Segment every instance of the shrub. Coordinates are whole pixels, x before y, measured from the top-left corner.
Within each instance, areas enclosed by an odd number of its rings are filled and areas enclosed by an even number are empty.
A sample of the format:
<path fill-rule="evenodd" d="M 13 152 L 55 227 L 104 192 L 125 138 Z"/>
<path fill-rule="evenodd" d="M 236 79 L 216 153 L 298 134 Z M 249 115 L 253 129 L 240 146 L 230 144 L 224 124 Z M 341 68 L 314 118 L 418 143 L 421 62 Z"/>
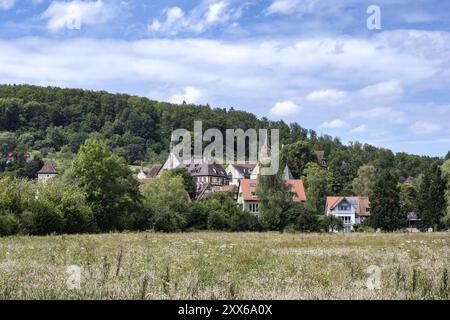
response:
<path fill-rule="evenodd" d="M 150 210 L 147 212 L 153 212 L 152 224 L 156 231 L 170 232 L 174 232 L 183 230 L 187 223 L 187 217 L 189 216 L 188 195 L 184 188 L 183 179 L 178 176 L 173 177 L 167 172 L 163 172 L 163 174 L 142 187 L 143 203 L 145 210 Z"/>
<path fill-rule="evenodd" d="M 10 213 L 2 213 L 4 214 L 0 214 L 0 237 L 3 236 L 8 236 L 13 235 L 17 233 L 19 229 L 19 223 L 17 218 L 14 214 Z"/>
<path fill-rule="evenodd" d="M 213 212 L 212 210 L 208 216 L 208 229 L 215 230 L 224 230 L 228 229 L 229 226 L 227 217 L 224 211 L 220 210 L 214 210 Z"/>
<path fill-rule="evenodd" d="M 190 213 L 188 217 L 187 228 L 191 230 L 203 230 L 207 229 L 208 225 L 208 221 L 209 209 L 206 203 L 204 202 L 193 202 L 190 208 Z"/>
<path fill-rule="evenodd" d="M 93 215 L 91 208 L 87 205 L 86 200 L 84 194 L 79 191 L 73 190 L 70 192 L 65 192 L 62 198 L 59 206 L 58 204 L 58 210 L 63 217 L 63 231 L 66 233 L 84 233 L 91 232 L 95 231 L 95 223 Z"/>
<path fill-rule="evenodd" d="M 30 207 L 31 217 L 30 215 L 31 224 L 32 225 L 28 226 L 30 233 L 36 235 L 46 235 L 52 233 L 61 233 L 63 229 L 63 217 L 54 205 L 54 204 L 46 200 L 41 199 L 34 202 Z"/>

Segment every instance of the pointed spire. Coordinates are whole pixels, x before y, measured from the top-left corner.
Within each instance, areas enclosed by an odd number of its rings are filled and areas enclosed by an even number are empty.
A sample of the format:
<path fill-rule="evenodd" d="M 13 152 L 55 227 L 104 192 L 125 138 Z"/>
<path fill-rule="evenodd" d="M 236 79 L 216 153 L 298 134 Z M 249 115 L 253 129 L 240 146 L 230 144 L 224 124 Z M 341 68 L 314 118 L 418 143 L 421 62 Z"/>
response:
<path fill-rule="evenodd" d="M 292 180 L 294 179 L 292 174 L 290 170 L 286 164 L 283 174 L 283 180 L 288 181 L 288 180 Z"/>

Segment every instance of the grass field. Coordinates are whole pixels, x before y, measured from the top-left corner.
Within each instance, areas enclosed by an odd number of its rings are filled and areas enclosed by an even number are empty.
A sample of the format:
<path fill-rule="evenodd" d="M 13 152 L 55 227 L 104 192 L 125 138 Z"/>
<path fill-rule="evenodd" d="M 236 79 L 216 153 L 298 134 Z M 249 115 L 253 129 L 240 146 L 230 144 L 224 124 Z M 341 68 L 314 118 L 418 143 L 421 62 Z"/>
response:
<path fill-rule="evenodd" d="M 97 235 L 0 238 L 0 299 L 448 299 L 450 295 L 448 273 L 450 266 L 450 233 L 419 234 L 311 234 L 243 233 L 239 234 L 223 233 L 197 233 L 175 234 L 134 233 Z M 366 284 L 370 274 L 366 269 L 372 265 L 379 266 L 381 270 L 379 290 L 369 290 Z M 67 269 L 71 264 L 81 267 L 80 288 L 68 288 L 67 283 L 70 276 Z"/>

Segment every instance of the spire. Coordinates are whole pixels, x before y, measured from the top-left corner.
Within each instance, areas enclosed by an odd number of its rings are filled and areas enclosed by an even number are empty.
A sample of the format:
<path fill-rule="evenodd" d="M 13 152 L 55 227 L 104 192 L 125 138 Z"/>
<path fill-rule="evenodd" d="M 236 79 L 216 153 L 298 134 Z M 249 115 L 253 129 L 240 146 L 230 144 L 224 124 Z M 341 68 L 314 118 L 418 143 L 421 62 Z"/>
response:
<path fill-rule="evenodd" d="M 290 170 L 286 164 L 283 174 L 283 180 L 288 181 L 288 180 L 292 180 L 294 179 L 292 174 L 291 174 Z"/>
<path fill-rule="evenodd" d="M 55 168 L 54 164 L 52 160 L 47 160 L 44 164 L 44 165 L 38 173 L 39 174 L 58 174 L 58 173 Z"/>

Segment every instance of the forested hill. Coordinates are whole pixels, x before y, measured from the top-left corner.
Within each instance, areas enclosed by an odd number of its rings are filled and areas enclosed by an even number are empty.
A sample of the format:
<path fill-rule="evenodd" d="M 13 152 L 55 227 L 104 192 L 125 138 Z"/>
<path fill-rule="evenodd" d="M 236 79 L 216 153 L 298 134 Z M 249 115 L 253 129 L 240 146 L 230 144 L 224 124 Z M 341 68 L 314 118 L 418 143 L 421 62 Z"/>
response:
<path fill-rule="evenodd" d="M 288 124 L 282 121 L 270 121 L 265 118 L 259 119 L 253 114 L 232 109 L 228 110 L 188 104 L 175 105 L 123 94 L 114 94 L 76 89 L 65 89 L 24 85 L 0 85 L 0 174 L 33 176 L 33 167 L 23 171 L 21 158 L 29 152 L 34 159 L 47 158 L 54 158 L 61 167 L 72 160 L 80 145 L 88 138 L 94 137 L 106 140 L 111 150 L 126 159 L 129 164 L 137 164 L 144 160 L 148 163 L 161 162 L 167 154 L 170 136 L 173 129 L 180 128 L 193 129 L 194 120 L 203 120 L 204 129 L 215 127 L 224 130 L 228 128 L 279 128 L 283 146 L 297 143 L 296 147 L 287 150 L 299 151 L 301 157 L 309 158 L 316 150 L 324 150 L 328 158 L 329 167 L 333 172 L 336 179 L 345 184 L 352 181 L 361 165 L 370 163 L 379 168 L 394 168 L 401 179 L 418 176 L 431 162 L 442 159 L 410 155 L 403 153 L 395 154 L 391 151 L 356 142 L 346 146 L 339 139 L 328 136 L 318 136 L 315 131 L 302 128 L 298 123 Z"/>

